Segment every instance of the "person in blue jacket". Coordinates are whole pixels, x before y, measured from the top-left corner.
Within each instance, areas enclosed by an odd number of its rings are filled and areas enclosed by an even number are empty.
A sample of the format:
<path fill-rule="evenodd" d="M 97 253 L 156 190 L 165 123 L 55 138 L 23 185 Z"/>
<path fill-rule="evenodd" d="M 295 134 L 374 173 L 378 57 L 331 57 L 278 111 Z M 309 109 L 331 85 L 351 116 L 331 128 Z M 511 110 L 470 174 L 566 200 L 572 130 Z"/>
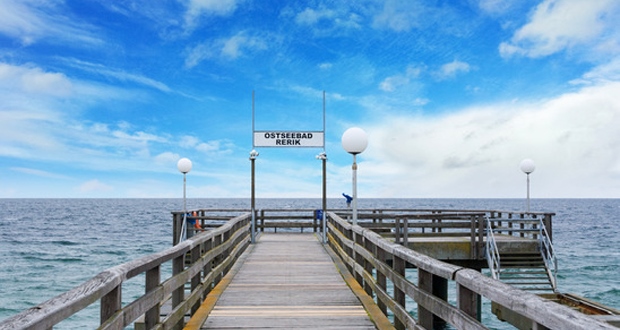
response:
<path fill-rule="evenodd" d="M 344 193 L 342 194 L 346 199 L 347 207 L 350 207 L 351 205 L 352 199 L 354 199 L 350 196 Z"/>

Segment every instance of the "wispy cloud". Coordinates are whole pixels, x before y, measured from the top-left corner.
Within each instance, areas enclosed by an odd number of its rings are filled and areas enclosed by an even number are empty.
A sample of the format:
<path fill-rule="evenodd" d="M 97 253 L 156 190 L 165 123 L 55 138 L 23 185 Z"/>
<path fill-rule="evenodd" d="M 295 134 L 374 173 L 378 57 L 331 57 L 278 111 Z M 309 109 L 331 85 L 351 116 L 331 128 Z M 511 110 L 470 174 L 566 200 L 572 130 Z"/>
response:
<path fill-rule="evenodd" d="M 104 183 L 97 179 L 93 179 L 82 184 L 77 188 L 79 192 L 83 193 L 104 192 L 108 192 L 113 190 L 114 188 L 113 187 L 109 185 Z"/>
<path fill-rule="evenodd" d="M 230 37 L 204 42 L 188 49 L 185 61 L 185 65 L 188 69 L 194 67 L 204 60 L 211 59 L 234 60 L 242 56 L 246 53 L 251 53 L 265 50 L 268 46 L 267 42 L 263 37 L 252 35 L 245 31 L 241 31 Z"/>
<path fill-rule="evenodd" d="M 442 65 L 438 72 L 436 73 L 436 77 L 441 80 L 453 78 L 459 74 L 469 72 L 472 68 L 468 63 L 456 60 Z"/>
<path fill-rule="evenodd" d="M 171 88 L 164 83 L 142 75 L 131 73 L 121 69 L 112 68 L 99 64 L 82 61 L 74 58 L 66 59 L 63 61 L 68 65 L 75 68 L 109 78 L 117 79 L 117 80 L 125 82 L 130 82 L 134 83 L 159 90 L 163 92 L 172 92 Z"/>
<path fill-rule="evenodd" d="M 408 85 L 412 79 L 417 79 L 423 70 L 419 67 L 413 66 L 409 66 L 403 74 L 398 74 L 385 78 L 379 85 L 379 87 L 382 91 L 391 92 L 395 91 L 398 88 L 402 86 Z"/>
<path fill-rule="evenodd" d="M 500 54 L 506 57 L 514 55 L 519 55 L 536 58 L 550 55 L 579 45 L 596 46 L 610 38 L 615 38 L 617 35 L 603 33 L 609 28 L 615 26 L 620 18 L 620 3 L 613 0 L 574 1 L 570 0 L 546 0 L 537 6 L 528 23 L 516 31 L 510 41 L 501 43 L 499 47 Z"/>
<path fill-rule="evenodd" d="M 58 97 L 69 96 L 72 92 L 72 83 L 63 73 L 53 72 L 44 72 L 41 68 L 28 65 L 22 66 L 11 65 L 4 63 L 0 63 L 0 88 L 8 90 L 16 91 L 41 95 L 60 96 Z"/>
<path fill-rule="evenodd" d="M 22 173 L 29 175 L 46 178 L 59 179 L 66 179 L 69 177 L 68 176 L 61 174 L 51 172 L 42 170 L 22 167 L 11 167 L 10 170 Z"/>
<path fill-rule="evenodd" d="M 63 14 L 62 9 L 62 3 L 54 2 L 27 0 L 23 1 L 15 0 L 4 0 L 2 3 L 2 9 L 0 12 L 0 33 L 19 40 L 22 45 L 27 46 L 37 42 L 54 43 L 63 43 L 77 48 L 85 46 L 102 45 L 103 41 L 96 33 L 96 28 L 87 23 L 76 20 Z"/>
<path fill-rule="evenodd" d="M 348 32 L 350 30 L 357 30 L 362 27 L 363 19 L 359 14 L 352 11 L 346 6 L 335 6 L 330 8 L 324 7 L 313 8 L 307 7 L 293 16 L 295 23 L 301 26 L 311 27 L 313 29 L 315 36 L 330 36 L 337 35 Z"/>
<path fill-rule="evenodd" d="M 198 20 L 202 17 L 217 16 L 227 16 L 233 13 L 238 7 L 240 0 L 189 0 L 187 3 L 187 9 L 184 16 L 185 29 L 188 31 L 192 31 L 199 24 Z"/>

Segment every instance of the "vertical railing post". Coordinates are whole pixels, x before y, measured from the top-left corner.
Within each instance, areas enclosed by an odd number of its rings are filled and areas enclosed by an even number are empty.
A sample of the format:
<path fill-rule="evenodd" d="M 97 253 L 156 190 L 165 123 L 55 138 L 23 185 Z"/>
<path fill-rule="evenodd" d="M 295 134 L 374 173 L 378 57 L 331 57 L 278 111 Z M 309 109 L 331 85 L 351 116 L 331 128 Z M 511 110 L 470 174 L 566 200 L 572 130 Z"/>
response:
<path fill-rule="evenodd" d="M 394 234 L 395 236 L 394 241 L 396 244 L 400 244 L 400 236 L 401 226 L 400 221 L 401 223 L 401 219 L 400 217 L 396 217 L 394 220 Z"/>
<path fill-rule="evenodd" d="M 201 274 L 199 271 L 196 275 L 191 278 L 191 291 L 192 293 L 200 286 L 201 282 Z M 191 263 L 192 265 L 198 261 L 200 257 L 200 245 L 198 245 L 191 249 Z M 194 314 L 198 309 L 200 306 L 201 302 L 197 301 L 191 308 L 191 314 L 189 315 L 194 315 Z"/>
<path fill-rule="evenodd" d="M 222 244 L 221 235 L 215 235 L 213 238 L 212 248 L 214 249 L 218 247 L 218 246 Z M 214 286 L 218 284 L 221 280 L 222 278 L 222 274 L 218 272 L 214 278 L 213 284 Z M 216 265 L 220 263 L 223 258 L 221 254 L 220 255 L 214 256 L 214 264 Z"/>
<path fill-rule="evenodd" d="M 544 219 L 543 222 L 547 232 L 548 237 L 550 242 L 554 242 L 552 240 L 553 231 L 552 230 L 552 214 L 547 213 L 547 214 L 544 215 Z"/>
<path fill-rule="evenodd" d="M 100 315 L 100 324 L 104 323 L 118 311 L 121 309 L 121 284 L 112 289 L 111 291 L 101 298 Z"/>
<path fill-rule="evenodd" d="M 404 247 L 408 247 L 408 218 L 404 217 L 406 218 L 401 219 L 403 220 L 403 232 L 402 230 L 403 236 L 403 240 L 402 244 Z"/>
<path fill-rule="evenodd" d="M 447 296 L 448 290 L 447 279 L 442 278 L 422 269 L 418 269 L 418 285 L 419 289 L 442 300 L 447 301 Z M 435 315 L 429 310 L 418 304 L 418 313 L 420 325 L 426 329 L 442 328 L 446 322 L 442 319 Z"/>
<path fill-rule="evenodd" d="M 374 255 L 374 244 L 369 240 L 364 238 L 363 240 L 363 244 L 364 249 Z M 368 260 L 362 257 L 364 265 L 364 270 L 369 274 L 372 276 L 373 271 L 373 267 L 372 263 Z M 364 282 L 364 289 L 367 294 L 372 297 L 373 295 L 372 288 L 370 284 L 365 281 Z"/>
<path fill-rule="evenodd" d="M 211 238 L 204 243 L 204 252 L 206 253 L 212 250 L 213 246 L 213 238 Z M 211 271 L 214 265 L 213 264 L 213 259 L 212 261 L 206 264 L 203 269 L 204 274 L 209 274 Z M 212 288 L 212 285 L 208 285 L 208 286 L 205 290 L 202 297 L 202 300 L 206 299 L 207 295 L 208 295 Z"/>
<path fill-rule="evenodd" d="M 481 300 L 480 295 L 471 290 L 464 286 L 457 283 L 457 307 L 468 315 L 481 322 Z"/>
<path fill-rule="evenodd" d="M 177 288 L 173 290 L 172 295 L 172 309 L 176 308 L 180 304 L 184 301 L 184 283 Z M 172 275 L 175 276 L 181 273 L 184 269 L 185 253 L 184 253 L 179 256 L 173 259 L 172 264 Z M 181 330 L 184 325 L 184 321 L 182 318 L 178 323 L 173 326 L 173 330 Z"/>
<path fill-rule="evenodd" d="M 183 215 L 179 213 L 173 213 L 173 237 L 172 246 L 176 245 L 180 242 L 179 239 L 181 236 L 182 231 L 182 227 Z"/>
<path fill-rule="evenodd" d="M 152 291 L 158 287 L 160 283 L 161 279 L 160 264 L 151 269 L 146 272 L 145 285 L 145 293 Z M 147 311 L 145 315 L 145 329 L 152 329 L 155 325 L 159 323 L 160 313 L 160 305 L 156 304 L 155 306 Z"/>
<path fill-rule="evenodd" d="M 393 263 L 392 267 L 395 273 L 400 275 L 404 278 L 406 275 L 406 264 L 405 260 L 393 254 Z M 396 303 L 406 310 L 406 302 L 405 293 L 401 289 L 394 285 L 394 299 Z M 400 330 L 406 328 L 402 320 L 395 317 L 394 324 L 395 328 Z"/>
<path fill-rule="evenodd" d="M 387 280 L 386 275 L 381 272 L 377 269 L 376 277 L 377 279 L 377 285 L 385 292 L 387 292 Z M 380 263 L 386 263 L 387 253 L 383 249 L 376 245 L 374 245 L 375 253 L 376 257 Z M 377 299 L 378 306 L 385 316 L 387 314 L 387 307 L 385 303 L 381 300 Z"/>
<path fill-rule="evenodd" d="M 475 217 L 475 221 L 478 226 L 477 234 L 476 251 L 476 259 L 483 259 L 484 257 L 484 237 L 486 233 L 485 227 L 486 223 L 484 220 L 484 217 L 480 215 L 476 215 Z"/>

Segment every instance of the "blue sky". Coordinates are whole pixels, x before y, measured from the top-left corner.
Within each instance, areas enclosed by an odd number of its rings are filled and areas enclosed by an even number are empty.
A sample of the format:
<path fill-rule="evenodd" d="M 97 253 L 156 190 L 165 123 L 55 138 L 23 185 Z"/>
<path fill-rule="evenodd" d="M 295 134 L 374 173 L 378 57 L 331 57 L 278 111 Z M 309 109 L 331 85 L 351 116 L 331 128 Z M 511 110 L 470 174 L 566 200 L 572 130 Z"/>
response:
<path fill-rule="evenodd" d="M 370 145 L 358 158 L 359 198 L 382 197 L 523 197 L 526 177 L 519 169 L 520 160 L 531 157 L 537 166 L 532 176 L 532 198 L 573 197 L 620 197 L 620 2 L 613 0 L 554 0 L 382 1 L 122 0 L 116 1 L 0 0 L 0 197 L 180 197 L 183 177 L 175 167 L 181 156 L 191 159 L 194 167 L 188 175 L 188 197 L 250 197 L 250 163 L 247 157 L 252 148 L 252 90 L 256 91 L 256 130 L 322 130 L 322 94 L 326 95 L 326 150 L 328 157 L 328 195 L 334 198 L 351 191 L 351 156 L 341 148 L 341 134 L 354 125 L 367 131 Z M 260 148 L 256 163 L 257 197 L 321 197 L 321 163 L 314 157 L 323 150 L 314 148 Z"/>

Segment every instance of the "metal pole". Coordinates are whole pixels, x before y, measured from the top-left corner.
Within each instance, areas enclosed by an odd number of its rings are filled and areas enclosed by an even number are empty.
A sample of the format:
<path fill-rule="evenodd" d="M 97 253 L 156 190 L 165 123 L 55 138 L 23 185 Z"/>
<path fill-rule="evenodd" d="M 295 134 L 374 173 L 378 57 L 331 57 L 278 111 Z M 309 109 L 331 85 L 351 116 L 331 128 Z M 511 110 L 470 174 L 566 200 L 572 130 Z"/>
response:
<path fill-rule="evenodd" d="M 326 165 L 327 157 L 325 156 L 322 160 L 322 173 L 323 177 L 322 196 L 322 232 L 323 244 L 327 243 L 326 232 L 326 178 Z"/>
<path fill-rule="evenodd" d="M 357 225 L 357 172 L 356 154 L 353 154 L 352 175 L 352 192 L 353 196 L 352 207 L 353 205 L 352 212 L 352 223 L 353 225 Z"/>
<path fill-rule="evenodd" d="M 251 217 L 252 215 L 251 224 L 251 242 L 253 245 L 256 241 L 255 234 L 256 236 L 256 223 L 255 200 L 255 161 L 254 157 L 250 157 L 251 163 Z"/>
<path fill-rule="evenodd" d="M 183 173 L 183 221 L 181 227 L 181 232 L 179 238 L 179 243 L 183 241 L 186 237 L 187 235 L 186 230 L 187 232 L 186 224 L 187 226 L 187 221 L 186 217 L 187 217 L 186 196 L 186 173 Z"/>
<path fill-rule="evenodd" d="M 527 211 L 529 214 L 530 210 L 530 180 L 529 173 L 527 173 Z"/>
<path fill-rule="evenodd" d="M 183 209 L 184 213 L 187 213 L 186 200 L 186 175 L 187 174 L 183 173 Z"/>

